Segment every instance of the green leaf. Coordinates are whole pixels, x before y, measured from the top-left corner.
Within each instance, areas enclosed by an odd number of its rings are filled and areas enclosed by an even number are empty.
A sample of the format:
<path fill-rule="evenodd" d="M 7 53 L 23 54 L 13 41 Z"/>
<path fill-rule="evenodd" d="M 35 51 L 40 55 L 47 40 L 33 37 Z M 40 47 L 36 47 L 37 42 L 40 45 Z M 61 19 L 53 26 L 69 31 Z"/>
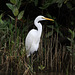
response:
<path fill-rule="evenodd" d="M 7 5 L 9 9 L 13 10 L 13 8 L 14 8 L 12 4 L 8 3 L 5 4 Z"/>
<path fill-rule="evenodd" d="M 62 7 L 62 3 L 58 3 L 58 7 L 61 8 Z"/>
<path fill-rule="evenodd" d="M 71 38 L 74 39 L 75 37 L 75 31 L 70 29 L 69 28 L 69 32 L 71 33 Z"/>
<path fill-rule="evenodd" d="M 75 32 L 73 30 L 72 36 L 73 40 L 75 38 L 74 33 L 75 35 Z"/>
<path fill-rule="evenodd" d="M 12 16 L 8 15 L 12 20 L 15 20 Z"/>
<path fill-rule="evenodd" d="M 18 1 L 16 7 L 17 5 L 18 10 L 19 9 L 21 5 L 21 1 L 22 0 Z"/>
<path fill-rule="evenodd" d="M 17 16 L 19 12 L 17 7 L 13 9 L 13 12 L 14 16 Z"/>
<path fill-rule="evenodd" d="M 1 37 L 1 41 L 3 41 L 4 40 L 6 35 L 4 35 Z"/>
<path fill-rule="evenodd" d="M 69 9 L 71 10 L 72 8 L 72 4 L 69 2 L 66 3 L 66 4 Z"/>
<path fill-rule="evenodd" d="M 22 19 L 24 12 L 25 11 L 21 11 L 18 16 L 18 20 Z"/>
<path fill-rule="evenodd" d="M 4 23 L 3 20 L 0 20 L 0 23 L 3 24 Z"/>
<path fill-rule="evenodd" d="M 17 4 L 19 0 L 10 0 L 11 3 L 16 5 Z"/>
<path fill-rule="evenodd" d="M 44 3 L 42 7 L 38 7 L 41 9 L 45 9 L 49 7 L 50 3 L 45 3 L 45 5 Z"/>
<path fill-rule="evenodd" d="M 70 41 L 73 41 L 69 38 L 66 38 Z"/>
<path fill-rule="evenodd" d="M 46 67 L 42 65 L 38 66 L 39 71 L 40 70 L 42 70 Z"/>
<path fill-rule="evenodd" d="M 36 6 L 38 5 L 38 0 L 34 0 L 35 7 Z"/>
<path fill-rule="evenodd" d="M 3 24 L 3 19 L 2 21 L 3 14 L 1 14 L 0 17 L 0 23 Z"/>
<path fill-rule="evenodd" d="M 72 35 L 73 31 L 70 29 L 69 30 L 69 31 Z"/>
<path fill-rule="evenodd" d="M 51 18 L 53 17 L 49 14 L 46 15 L 50 18 Z"/>
<path fill-rule="evenodd" d="M 3 14 L 0 14 L 0 19 L 2 19 Z"/>
<path fill-rule="evenodd" d="M 68 52 L 69 50 L 71 54 L 72 52 L 72 50 L 70 46 L 66 46 L 68 50 Z"/>
<path fill-rule="evenodd" d="M 16 4 L 16 0 L 11 0 L 9 1 L 13 4 Z"/>
<path fill-rule="evenodd" d="M 74 43 L 74 40 L 69 38 L 66 38 L 72 43 Z"/>

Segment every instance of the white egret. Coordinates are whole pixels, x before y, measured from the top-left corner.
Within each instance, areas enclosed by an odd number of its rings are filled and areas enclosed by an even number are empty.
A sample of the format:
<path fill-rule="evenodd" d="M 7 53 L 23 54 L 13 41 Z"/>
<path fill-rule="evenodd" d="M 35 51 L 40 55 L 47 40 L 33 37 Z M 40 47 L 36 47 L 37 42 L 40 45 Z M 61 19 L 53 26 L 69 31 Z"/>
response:
<path fill-rule="evenodd" d="M 27 55 L 28 58 L 30 55 L 31 54 L 33 54 L 35 50 L 36 51 L 37 51 L 39 46 L 40 39 L 42 32 L 42 24 L 38 21 L 46 20 L 55 21 L 53 19 L 45 18 L 45 17 L 40 15 L 39 17 L 38 15 L 34 21 L 34 24 L 37 28 L 37 30 L 35 29 L 30 30 L 26 38 L 25 43 L 25 44 Z"/>

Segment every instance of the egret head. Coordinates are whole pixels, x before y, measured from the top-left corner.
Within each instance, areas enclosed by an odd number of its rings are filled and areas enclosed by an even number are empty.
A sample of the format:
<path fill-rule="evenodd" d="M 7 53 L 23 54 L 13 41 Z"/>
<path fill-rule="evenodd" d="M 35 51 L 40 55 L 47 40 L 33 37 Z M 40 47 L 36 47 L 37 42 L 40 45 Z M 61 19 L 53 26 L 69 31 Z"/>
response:
<path fill-rule="evenodd" d="M 36 17 L 35 21 L 37 22 L 45 20 L 55 21 L 52 19 L 50 19 L 40 15 L 41 16 Z"/>

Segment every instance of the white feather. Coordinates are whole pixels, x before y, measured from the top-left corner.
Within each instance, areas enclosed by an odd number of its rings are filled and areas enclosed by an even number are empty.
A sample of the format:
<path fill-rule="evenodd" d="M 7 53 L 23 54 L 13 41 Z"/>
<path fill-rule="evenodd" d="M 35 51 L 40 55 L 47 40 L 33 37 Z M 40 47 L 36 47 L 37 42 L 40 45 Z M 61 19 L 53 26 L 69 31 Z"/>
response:
<path fill-rule="evenodd" d="M 25 43 L 26 50 L 27 54 L 27 57 L 29 57 L 31 53 L 32 54 L 35 52 L 33 51 L 37 51 L 39 46 L 40 39 L 42 32 L 42 26 L 40 22 L 38 21 L 47 20 L 53 20 L 51 19 L 46 18 L 43 16 L 39 16 L 35 18 L 37 19 L 34 20 L 34 24 L 37 28 L 37 31 L 36 29 L 32 29 L 31 32 L 30 30 L 26 38 Z"/>

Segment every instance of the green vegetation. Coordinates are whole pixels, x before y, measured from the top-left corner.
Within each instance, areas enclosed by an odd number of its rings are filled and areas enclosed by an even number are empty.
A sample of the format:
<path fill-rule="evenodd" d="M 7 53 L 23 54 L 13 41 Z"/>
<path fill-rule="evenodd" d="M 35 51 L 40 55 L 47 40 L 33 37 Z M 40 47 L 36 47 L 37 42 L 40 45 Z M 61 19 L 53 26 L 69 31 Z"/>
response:
<path fill-rule="evenodd" d="M 0 71 L 2 71 L 8 74 L 10 71 L 11 73 L 11 75 L 16 72 L 17 72 L 17 75 L 20 74 L 26 75 L 30 74 L 34 74 L 33 73 L 41 70 L 42 71 L 46 70 L 53 71 L 64 71 L 68 75 L 69 71 L 74 71 L 75 63 L 75 18 L 73 13 L 75 12 L 75 6 L 74 8 L 75 2 L 75 1 L 69 0 L 39 0 L 7 0 L 7 2 L 5 2 L 5 9 L 7 9 L 8 10 L 0 9 Z M 41 15 L 39 14 L 46 16 L 55 20 L 55 22 L 49 22 L 47 21 L 42 23 L 43 25 L 43 31 L 40 42 L 40 47 L 39 47 L 37 55 L 34 52 L 34 55 L 30 57 L 33 58 L 32 63 L 33 63 L 33 67 L 31 63 L 31 66 L 30 66 L 27 61 L 25 47 L 25 38 L 27 34 L 30 29 L 34 28 L 34 22 L 33 22 L 36 16 Z"/>

